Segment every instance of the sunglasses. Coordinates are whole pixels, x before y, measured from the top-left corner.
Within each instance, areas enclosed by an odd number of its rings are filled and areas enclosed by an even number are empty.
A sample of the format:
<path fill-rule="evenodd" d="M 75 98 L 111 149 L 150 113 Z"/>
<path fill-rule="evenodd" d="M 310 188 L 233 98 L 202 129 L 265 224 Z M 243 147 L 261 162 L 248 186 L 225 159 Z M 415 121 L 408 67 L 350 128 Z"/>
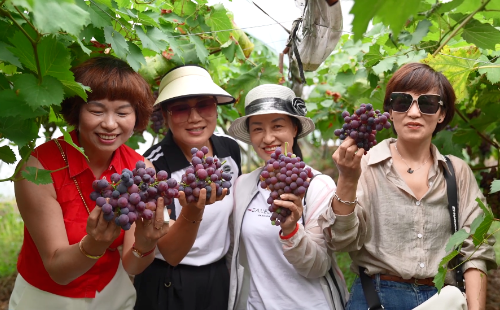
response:
<path fill-rule="evenodd" d="M 192 110 L 195 109 L 200 116 L 204 118 L 208 118 L 213 117 L 217 115 L 217 101 L 213 98 L 209 98 L 198 101 L 193 107 L 189 104 L 180 104 L 171 106 L 167 106 L 164 110 L 166 110 L 171 117 L 172 122 L 177 123 L 182 123 L 188 120 Z"/>
<path fill-rule="evenodd" d="M 440 95 L 430 94 L 423 94 L 415 98 L 410 94 L 402 92 L 393 92 L 390 96 L 391 107 L 393 111 L 398 112 L 406 113 L 416 100 L 419 111 L 423 114 L 427 114 L 431 115 L 436 113 L 443 104 Z"/>

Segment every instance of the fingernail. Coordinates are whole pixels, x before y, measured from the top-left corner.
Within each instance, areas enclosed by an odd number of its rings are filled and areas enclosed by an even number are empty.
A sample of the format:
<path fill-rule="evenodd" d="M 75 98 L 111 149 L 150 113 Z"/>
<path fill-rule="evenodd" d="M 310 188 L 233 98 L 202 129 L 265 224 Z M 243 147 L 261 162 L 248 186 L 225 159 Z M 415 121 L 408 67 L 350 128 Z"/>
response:
<path fill-rule="evenodd" d="M 285 194 L 281 194 L 283 195 L 280 195 L 280 198 L 285 198 Z"/>

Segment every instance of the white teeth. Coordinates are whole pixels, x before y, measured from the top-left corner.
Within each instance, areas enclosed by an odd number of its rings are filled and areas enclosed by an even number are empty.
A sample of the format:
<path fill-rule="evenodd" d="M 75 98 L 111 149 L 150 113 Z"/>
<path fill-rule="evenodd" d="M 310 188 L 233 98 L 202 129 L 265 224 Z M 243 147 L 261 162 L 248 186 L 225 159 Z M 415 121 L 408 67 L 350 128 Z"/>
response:
<path fill-rule="evenodd" d="M 99 137 L 104 140 L 112 140 L 116 138 L 118 136 L 116 135 L 105 135 L 99 134 Z"/>
<path fill-rule="evenodd" d="M 199 131 L 203 130 L 203 127 L 199 127 L 201 128 L 196 128 L 188 129 L 188 131 Z"/>
<path fill-rule="evenodd" d="M 275 151 L 277 147 L 278 146 L 273 146 L 275 147 L 264 148 L 266 152 L 267 151 Z"/>

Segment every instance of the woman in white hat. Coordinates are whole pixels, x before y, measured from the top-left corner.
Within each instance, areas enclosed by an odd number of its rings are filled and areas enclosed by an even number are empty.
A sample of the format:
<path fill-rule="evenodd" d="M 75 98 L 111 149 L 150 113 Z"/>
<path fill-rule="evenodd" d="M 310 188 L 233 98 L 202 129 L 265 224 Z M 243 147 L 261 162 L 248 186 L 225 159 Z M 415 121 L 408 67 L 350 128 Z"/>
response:
<path fill-rule="evenodd" d="M 336 187 L 334 181 L 328 176 L 313 170 L 314 174 L 305 197 L 299 197 L 292 194 L 282 194 L 282 201 L 275 200 L 274 203 L 291 211 L 291 215 L 278 227 L 271 225 L 268 201 L 269 191 L 259 186 L 259 178 L 263 168 L 258 168 L 253 172 L 243 175 L 236 181 L 233 194 L 236 200 L 233 211 L 233 223 L 234 237 L 231 261 L 231 284 L 228 309 L 343 309 L 347 292 L 344 279 L 333 254 L 327 247 L 322 232 L 317 223 L 317 217 L 329 207 L 328 203 Z M 262 160 L 269 160 L 277 147 L 284 149 L 286 141 L 296 155 L 303 157 L 296 140 L 305 136 L 314 130 L 314 124 L 310 118 L 305 117 L 306 109 L 304 101 L 295 97 L 293 91 L 286 87 L 278 85 L 261 85 L 251 90 L 246 97 L 245 104 L 246 116 L 236 119 L 229 129 L 229 133 L 234 137 L 251 145 Z"/>
<path fill-rule="evenodd" d="M 224 258 L 229 249 L 230 237 L 228 222 L 233 207 L 233 195 L 227 195 L 224 200 L 209 205 L 196 216 L 187 217 L 178 201 L 171 205 L 171 223 L 178 221 L 193 223 L 193 230 L 198 231 L 193 244 L 178 240 L 185 245 L 184 251 L 179 251 L 177 245 L 166 244 L 160 240 L 155 254 L 156 258 L 150 266 L 141 274 L 137 276 L 134 282 L 137 292 L 136 310 L 167 309 L 181 310 L 210 309 L 223 309 L 227 305 L 229 286 L 229 275 Z M 209 148 L 208 156 L 216 156 L 223 164 L 222 169 L 233 176 L 231 182 L 235 181 L 240 172 L 240 153 L 238 144 L 234 139 L 214 132 L 217 124 L 217 105 L 234 103 L 235 99 L 214 83 L 206 70 L 197 66 L 182 66 L 169 71 L 160 83 L 159 94 L 154 107 L 161 108 L 168 131 L 164 139 L 149 149 L 144 155 L 158 170 L 166 170 L 172 178 L 179 180 L 189 166 L 192 157 L 191 149 L 195 147 L 201 149 L 204 145 Z M 172 251 L 178 251 L 178 259 L 164 259 Z M 175 229 L 176 224 L 171 224 L 170 231 Z"/>

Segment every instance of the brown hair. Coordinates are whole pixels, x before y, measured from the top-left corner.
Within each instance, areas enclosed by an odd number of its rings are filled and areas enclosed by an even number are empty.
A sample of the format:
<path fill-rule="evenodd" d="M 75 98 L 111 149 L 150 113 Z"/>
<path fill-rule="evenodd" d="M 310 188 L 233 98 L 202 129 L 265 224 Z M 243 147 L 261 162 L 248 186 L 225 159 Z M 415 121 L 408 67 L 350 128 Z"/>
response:
<path fill-rule="evenodd" d="M 441 73 L 436 71 L 426 64 L 418 63 L 409 63 L 404 65 L 394 73 L 387 85 L 384 101 L 384 111 L 388 112 L 391 109 L 390 96 L 392 92 L 403 92 L 410 91 L 422 94 L 424 94 L 437 87 L 438 89 L 438 93 L 441 97 L 443 104 L 442 108 L 446 113 L 445 117 L 442 123 L 438 123 L 433 133 L 433 137 L 438 132 L 445 128 L 449 124 L 453 118 L 455 113 L 454 109 L 456 98 L 453 88 L 447 78 Z M 394 127 L 393 125 L 393 131 L 397 134 Z"/>
<path fill-rule="evenodd" d="M 140 131 L 145 129 L 149 121 L 153 108 L 154 96 L 148 83 L 125 62 L 117 58 L 109 56 L 98 56 L 90 59 L 71 69 L 75 77 L 75 81 L 91 88 L 91 92 L 87 92 L 88 101 L 106 99 L 111 101 L 118 100 L 122 100 L 130 102 L 135 111 L 136 117 L 135 130 Z M 62 108 L 61 113 L 68 124 L 73 126 L 78 127 L 81 106 L 86 102 L 81 97 L 76 96 L 66 99 L 61 103 Z"/>

